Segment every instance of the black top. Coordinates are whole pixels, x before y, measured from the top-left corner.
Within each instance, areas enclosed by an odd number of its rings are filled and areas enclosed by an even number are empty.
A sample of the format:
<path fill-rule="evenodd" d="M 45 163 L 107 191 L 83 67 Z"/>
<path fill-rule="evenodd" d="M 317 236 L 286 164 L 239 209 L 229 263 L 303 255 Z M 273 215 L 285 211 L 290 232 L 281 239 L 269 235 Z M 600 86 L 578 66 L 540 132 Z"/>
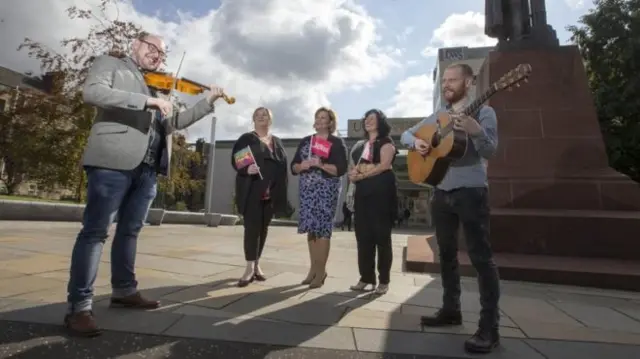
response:
<path fill-rule="evenodd" d="M 396 180 L 393 172 L 391 169 L 370 177 L 368 177 L 356 182 L 356 196 L 362 195 L 385 194 L 384 196 L 393 194 L 395 197 L 396 187 Z M 353 163 L 363 163 L 379 164 L 381 161 L 381 148 L 386 144 L 394 144 L 393 140 L 387 137 L 374 140 L 372 148 L 372 159 L 370 160 L 360 159 L 368 142 L 363 142 L 360 146 L 352 151 L 352 157 Z M 394 162 L 397 154 L 397 149 L 392 162 Z"/>
<path fill-rule="evenodd" d="M 320 159 L 322 163 L 335 165 L 337 170 L 337 175 L 334 177 L 340 177 L 344 175 L 348 168 L 348 151 L 345 142 L 340 138 L 329 134 L 327 140 L 332 143 L 328 159 Z M 291 174 L 296 175 L 293 168 L 295 164 L 299 164 L 306 159 L 306 155 L 302 153 L 302 149 L 306 144 L 310 145 L 312 135 L 304 137 L 300 142 L 290 166 Z M 324 178 L 334 176 L 318 168 L 311 168 L 307 171 L 320 171 Z"/>
<path fill-rule="evenodd" d="M 281 140 L 277 136 L 272 136 L 272 151 L 265 143 L 261 141 L 258 135 L 253 131 L 241 135 L 233 146 L 231 157 L 231 163 L 236 172 L 235 194 L 236 204 L 239 213 L 244 214 L 246 208 L 251 205 L 256 204 L 263 198 L 269 188 L 269 197 L 273 201 L 275 214 L 282 214 L 287 212 L 287 187 L 288 183 L 287 166 L 287 158 L 285 150 Z M 240 169 L 236 168 L 234 154 L 248 146 L 251 149 L 257 165 L 263 178 L 261 179 L 259 175 L 248 175 L 248 166 Z"/>

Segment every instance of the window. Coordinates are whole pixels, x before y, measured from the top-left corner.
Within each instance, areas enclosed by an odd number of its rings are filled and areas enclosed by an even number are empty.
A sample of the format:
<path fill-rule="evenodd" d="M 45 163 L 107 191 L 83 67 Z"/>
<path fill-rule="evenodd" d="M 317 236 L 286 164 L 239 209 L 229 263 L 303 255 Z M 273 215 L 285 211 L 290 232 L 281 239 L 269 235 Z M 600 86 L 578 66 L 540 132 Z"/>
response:
<path fill-rule="evenodd" d="M 5 99 L 0 99 L 0 112 L 3 112 L 7 110 L 6 107 L 7 103 Z"/>

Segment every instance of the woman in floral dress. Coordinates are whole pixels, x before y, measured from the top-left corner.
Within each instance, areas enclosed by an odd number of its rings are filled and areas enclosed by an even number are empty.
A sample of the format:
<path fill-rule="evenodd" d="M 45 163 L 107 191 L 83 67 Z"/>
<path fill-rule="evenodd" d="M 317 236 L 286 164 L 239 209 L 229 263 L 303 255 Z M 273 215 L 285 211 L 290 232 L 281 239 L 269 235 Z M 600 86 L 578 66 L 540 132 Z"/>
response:
<path fill-rule="evenodd" d="M 327 276 L 326 269 L 330 246 L 330 240 L 334 224 L 333 222 L 341 189 L 341 182 L 340 177 L 346 173 L 348 164 L 346 145 L 342 139 L 333 135 L 336 129 L 337 121 L 335 113 L 330 109 L 323 107 L 316 111 L 314 126 L 316 133 L 301 140 L 291 164 L 292 174 L 300 176 L 299 185 L 299 220 L 298 233 L 307 234 L 310 258 L 310 269 L 308 275 L 301 283 L 313 288 L 317 288 L 323 285 Z"/>

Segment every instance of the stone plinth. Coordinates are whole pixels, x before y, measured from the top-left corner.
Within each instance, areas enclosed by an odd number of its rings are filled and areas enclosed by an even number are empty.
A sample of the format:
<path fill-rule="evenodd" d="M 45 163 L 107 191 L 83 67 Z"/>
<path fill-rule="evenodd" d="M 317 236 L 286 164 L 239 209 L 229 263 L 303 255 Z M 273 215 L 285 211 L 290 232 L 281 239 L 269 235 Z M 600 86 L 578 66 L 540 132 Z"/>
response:
<path fill-rule="evenodd" d="M 515 253 L 497 252 L 494 259 L 498 265 L 501 279 L 570 285 L 634 291 L 640 291 L 640 262 L 634 261 L 594 258 L 580 258 L 568 256 L 561 258 L 555 256 L 519 254 Z M 405 259 L 406 270 L 413 272 L 423 272 L 436 273 L 440 272 L 440 264 L 438 248 L 435 237 L 431 236 L 413 236 L 408 238 Z M 472 277 L 477 274 L 466 252 L 461 251 L 458 256 L 461 275 Z"/>
<path fill-rule="evenodd" d="M 606 152 L 582 60 L 575 45 L 545 50 L 502 52 L 491 52 L 478 76 L 478 87 L 481 91 L 520 63 L 531 63 L 533 70 L 529 82 L 518 88 L 496 94 L 489 102 L 497 113 L 499 124 L 499 151 L 489 166 L 492 214 L 492 242 L 496 251 L 518 253 L 589 257 L 640 259 L 640 242 L 634 239 L 640 228 L 640 185 L 609 167 Z"/>

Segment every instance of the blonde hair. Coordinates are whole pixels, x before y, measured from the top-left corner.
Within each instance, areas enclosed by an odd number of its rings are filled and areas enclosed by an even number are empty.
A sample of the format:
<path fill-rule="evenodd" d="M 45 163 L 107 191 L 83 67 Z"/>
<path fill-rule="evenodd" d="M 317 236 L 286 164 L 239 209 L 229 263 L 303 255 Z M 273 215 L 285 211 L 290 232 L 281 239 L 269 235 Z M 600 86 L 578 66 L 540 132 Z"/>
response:
<path fill-rule="evenodd" d="M 255 117 L 259 110 L 265 110 L 267 113 L 269 117 L 269 124 L 272 124 L 273 120 L 273 115 L 271 110 L 270 109 L 263 106 L 262 106 L 255 109 L 252 115 L 252 121 L 255 122 Z"/>
<path fill-rule="evenodd" d="M 327 107 L 319 107 L 321 108 L 317 109 L 314 115 L 314 120 L 316 116 L 317 117 L 320 112 L 326 112 L 329 118 L 329 133 L 332 134 L 336 131 L 337 127 L 337 116 L 334 110 L 331 109 Z"/>

